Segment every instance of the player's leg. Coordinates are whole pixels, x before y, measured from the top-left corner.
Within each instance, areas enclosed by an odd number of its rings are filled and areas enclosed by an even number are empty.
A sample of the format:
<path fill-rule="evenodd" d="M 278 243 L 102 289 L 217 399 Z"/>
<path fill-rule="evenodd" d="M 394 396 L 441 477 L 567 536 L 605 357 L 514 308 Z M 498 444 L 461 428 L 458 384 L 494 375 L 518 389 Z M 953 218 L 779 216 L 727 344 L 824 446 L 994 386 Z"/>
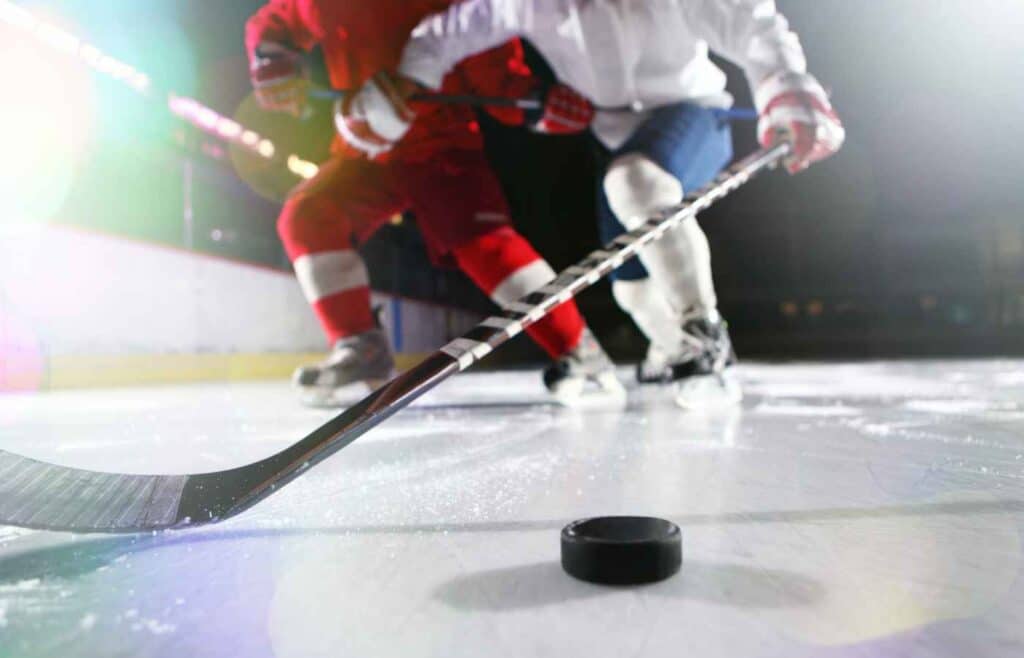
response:
<path fill-rule="evenodd" d="M 718 304 L 712 281 L 710 248 L 707 239 L 695 218 L 689 218 L 654 244 L 641 251 L 640 260 L 670 305 L 679 312 L 700 314 L 715 309 Z M 634 228 L 643 222 L 650 214 L 658 209 L 681 202 L 684 194 L 683 185 L 678 178 L 644 153 L 635 151 L 620 155 L 610 164 L 603 181 L 604 192 L 613 213 L 626 230 Z"/>
<path fill-rule="evenodd" d="M 584 322 L 573 300 L 559 306 L 527 330 L 532 339 L 547 352 L 554 362 L 544 371 L 544 383 L 555 398 L 571 406 L 587 393 L 587 382 L 594 382 L 602 392 L 622 395 L 622 389 L 614 374 L 614 366 Z M 555 273 L 524 238 L 509 226 L 502 226 L 455 247 L 452 252 L 461 269 L 500 306 L 505 307 L 547 284 L 555 277 Z"/>
<path fill-rule="evenodd" d="M 613 272 L 610 277 L 613 296 L 619 306 L 630 316 L 649 342 L 647 354 L 637 367 L 637 380 L 643 383 L 669 380 L 670 358 L 685 339 L 678 313 L 672 306 L 660 287 L 650 276 L 640 259 L 632 259 Z M 603 244 L 609 243 L 626 230 L 610 208 L 602 187 L 599 191 L 597 202 L 599 236 Z"/>
<path fill-rule="evenodd" d="M 691 218 L 640 253 L 639 259 L 649 278 L 620 276 L 613 286 L 614 297 L 651 339 L 651 348 L 638 373 L 642 380 L 680 380 L 689 388 L 704 388 L 704 376 L 721 374 L 734 358 L 724 322 L 718 314 L 707 239 L 695 219 Z M 730 130 L 709 110 L 686 104 L 659 109 L 613 157 L 601 185 L 603 207 L 616 219 L 616 228 L 606 219 L 602 222 L 606 240 L 617 232 L 635 228 L 655 210 L 681 202 L 685 190 L 694 190 L 711 181 L 732 158 Z M 725 392 L 730 399 L 738 396 L 731 383 Z M 689 404 L 681 388 L 680 404 Z"/>
<path fill-rule="evenodd" d="M 332 349 L 325 362 L 297 369 L 293 382 L 300 388 L 323 402 L 350 384 L 374 386 L 392 375 L 394 362 L 388 338 L 378 325 L 371 309 L 368 273 L 362 259 L 354 247 L 354 239 L 365 237 L 403 205 L 401 193 L 393 188 L 384 165 L 361 161 L 334 159 L 326 162 L 316 177 L 300 186 L 286 202 L 278 221 L 278 231 L 304 294 L 321 325 Z"/>
<path fill-rule="evenodd" d="M 437 154 L 428 166 L 417 167 L 418 174 L 407 176 L 419 224 L 434 254 L 447 254 L 495 303 L 504 307 L 555 279 L 555 272 L 509 223 L 508 208 L 499 184 L 481 152 L 464 150 Z M 545 373 L 545 385 L 561 401 L 571 405 L 583 394 L 587 383 L 592 381 L 600 390 L 619 396 L 623 391 L 615 376 L 613 365 L 587 328 L 574 300 L 561 305 L 526 330 L 555 362 Z"/>

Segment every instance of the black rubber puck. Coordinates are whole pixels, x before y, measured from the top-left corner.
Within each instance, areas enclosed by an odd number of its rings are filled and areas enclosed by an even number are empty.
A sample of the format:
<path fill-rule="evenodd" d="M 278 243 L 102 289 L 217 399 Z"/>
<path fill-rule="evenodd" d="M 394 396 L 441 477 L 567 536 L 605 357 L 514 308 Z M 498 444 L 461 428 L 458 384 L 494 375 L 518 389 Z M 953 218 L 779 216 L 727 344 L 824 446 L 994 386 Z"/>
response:
<path fill-rule="evenodd" d="M 578 520 L 566 526 L 561 532 L 561 561 L 564 570 L 576 578 L 593 583 L 618 585 L 651 583 L 667 579 L 679 571 L 682 563 L 681 531 L 677 525 L 667 520 L 652 517 L 616 516 Z"/>

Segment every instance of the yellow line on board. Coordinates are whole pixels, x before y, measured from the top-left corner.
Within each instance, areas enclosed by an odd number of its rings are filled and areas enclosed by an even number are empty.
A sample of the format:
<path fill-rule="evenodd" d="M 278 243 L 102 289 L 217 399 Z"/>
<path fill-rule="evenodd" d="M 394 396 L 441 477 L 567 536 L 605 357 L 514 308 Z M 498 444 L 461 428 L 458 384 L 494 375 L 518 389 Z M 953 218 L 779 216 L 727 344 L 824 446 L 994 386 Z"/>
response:
<path fill-rule="evenodd" d="M 208 381 L 233 381 L 288 378 L 298 365 L 314 363 L 324 358 L 322 353 L 255 353 L 251 354 L 176 354 L 51 356 L 44 388 L 53 389 L 95 388 L 186 383 Z M 421 360 L 425 354 L 398 354 L 396 358 L 398 369 L 404 370 Z"/>

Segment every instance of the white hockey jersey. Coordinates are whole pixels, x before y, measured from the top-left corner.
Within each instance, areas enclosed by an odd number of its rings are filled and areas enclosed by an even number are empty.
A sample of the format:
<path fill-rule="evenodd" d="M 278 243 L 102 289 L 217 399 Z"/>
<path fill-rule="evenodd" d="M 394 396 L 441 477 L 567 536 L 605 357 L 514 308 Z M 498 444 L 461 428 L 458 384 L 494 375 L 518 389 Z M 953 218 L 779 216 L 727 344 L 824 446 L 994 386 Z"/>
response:
<path fill-rule="evenodd" d="M 438 88 L 444 75 L 465 57 L 492 48 L 518 35 L 527 38 L 541 51 L 561 81 L 577 89 L 600 107 L 632 106 L 637 112 L 598 112 L 593 128 L 599 139 L 610 148 L 617 148 L 630 136 L 651 108 L 684 101 L 712 107 L 729 107 L 733 101 L 726 90 L 726 74 L 708 58 L 709 49 L 743 67 L 753 89 L 759 110 L 780 92 L 802 89 L 826 97 L 820 86 L 806 71 L 806 61 L 799 41 L 771 0 L 466 0 L 424 21 L 416 30 L 404 52 L 399 72 L 432 88 Z"/>

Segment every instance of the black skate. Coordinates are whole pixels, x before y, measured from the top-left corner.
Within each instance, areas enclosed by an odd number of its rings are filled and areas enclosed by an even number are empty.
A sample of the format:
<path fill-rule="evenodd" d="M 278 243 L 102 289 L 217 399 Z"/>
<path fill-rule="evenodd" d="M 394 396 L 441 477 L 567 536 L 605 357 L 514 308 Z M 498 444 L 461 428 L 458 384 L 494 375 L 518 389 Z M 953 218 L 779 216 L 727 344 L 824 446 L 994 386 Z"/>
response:
<path fill-rule="evenodd" d="M 647 357 L 637 368 L 637 379 L 642 383 L 676 383 L 676 401 L 681 407 L 689 409 L 737 404 L 742 398 L 742 391 L 731 366 L 735 364 L 736 359 L 726 324 L 716 312 L 711 316 L 692 318 L 686 321 L 682 327 L 688 339 L 677 355 L 672 356 L 652 346 Z"/>
<path fill-rule="evenodd" d="M 641 384 L 664 384 L 672 381 L 672 365 L 670 355 L 652 342 L 649 346 L 645 358 L 637 364 L 636 373 L 636 379 Z"/>
<path fill-rule="evenodd" d="M 580 343 L 576 348 L 547 367 L 543 374 L 543 380 L 547 389 L 559 403 L 570 407 L 585 406 L 592 402 L 605 403 L 609 402 L 624 403 L 626 398 L 626 390 L 616 376 L 614 365 L 589 329 L 585 329 Z"/>
<path fill-rule="evenodd" d="M 293 383 L 301 391 L 304 402 L 316 406 L 334 406 L 354 401 L 370 390 L 374 390 L 393 376 L 395 365 L 388 338 L 382 329 L 376 328 L 361 334 L 341 339 L 336 343 L 327 358 L 318 364 L 298 368 L 293 375 Z"/>

